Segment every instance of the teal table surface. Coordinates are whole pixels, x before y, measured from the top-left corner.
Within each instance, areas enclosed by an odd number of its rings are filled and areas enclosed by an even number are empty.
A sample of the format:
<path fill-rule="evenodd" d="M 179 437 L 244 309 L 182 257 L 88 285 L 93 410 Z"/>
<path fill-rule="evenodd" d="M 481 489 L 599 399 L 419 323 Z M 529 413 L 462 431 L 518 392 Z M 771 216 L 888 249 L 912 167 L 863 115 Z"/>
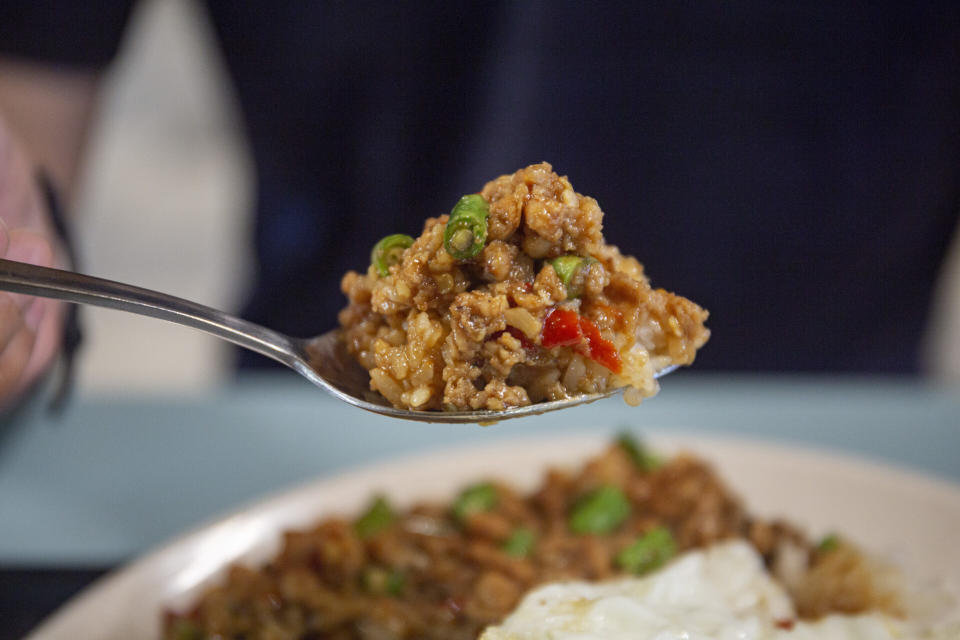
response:
<path fill-rule="evenodd" d="M 633 409 L 617 398 L 552 414 L 485 427 L 426 424 L 389 420 L 339 403 L 291 374 L 283 373 L 241 380 L 215 393 L 196 397 L 78 397 L 62 417 L 53 420 L 37 407 L 0 428 L 0 564 L 7 566 L 112 566 L 224 512 L 305 481 L 402 454 L 496 439 L 581 431 L 614 432 L 626 427 L 649 432 L 698 432 L 822 448 L 907 467 L 960 484 L 960 393 L 913 380 L 893 378 L 738 376 L 681 372 L 665 380 L 660 395 Z"/>

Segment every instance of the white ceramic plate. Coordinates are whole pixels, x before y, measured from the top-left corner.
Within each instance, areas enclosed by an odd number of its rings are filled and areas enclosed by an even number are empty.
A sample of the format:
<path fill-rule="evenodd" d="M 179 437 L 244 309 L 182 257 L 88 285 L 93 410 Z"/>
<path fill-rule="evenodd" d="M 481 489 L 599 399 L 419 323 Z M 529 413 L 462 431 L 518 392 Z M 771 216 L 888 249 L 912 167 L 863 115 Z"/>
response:
<path fill-rule="evenodd" d="M 164 609 L 185 607 L 232 562 L 263 563 L 278 550 L 282 530 L 307 526 L 327 514 L 353 514 L 365 505 L 372 492 L 384 491 L 400 505 L 420 499 L 445 499 L 466 483 L 488 476 L 506 479 L 522 487 L 533 487 L 547 465 L 575 465 L 610 442 L 606 434 L 501 441 L 409 457 L 322 479 L 251 506 L 186 535 L 95 583 L 35 630 L 28 640 L 118 640 L 157 638 Z M 764 516 L 785 516 L 815 535 L 837 530 L 870 550 L 896 561 L 911 577 L 939 579 L 960 576 L 960 548 L 955 539 L 960 530 L 960 487 L 902 470 L 826 452 L 690 434 L 649 437 L 652 447 L 665 452 L 688 449 L 713 462 L 724 479 L 744 498 L 751 512 Z"/>

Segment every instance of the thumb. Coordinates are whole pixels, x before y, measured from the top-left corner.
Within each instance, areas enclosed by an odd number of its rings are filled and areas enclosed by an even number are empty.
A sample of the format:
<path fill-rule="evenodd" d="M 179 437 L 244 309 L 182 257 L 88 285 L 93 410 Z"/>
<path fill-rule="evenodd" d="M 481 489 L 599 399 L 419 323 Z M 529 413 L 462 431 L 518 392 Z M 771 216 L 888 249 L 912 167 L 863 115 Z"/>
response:
<path fill-rule="evenodd" d="M 54 250 L 48 238 L 42 233 L 25 229 L 8 230 L 6 235 L 8 242 L 4 257 L 8 259 L 28 264 L 47 267 L 53 266 Z M 26 294 L 10 294 L 25 315 L 30 328 L 35 328 L 38 323 L 43 312 L 50 305 L 36 305 L 37 298 Z"/>

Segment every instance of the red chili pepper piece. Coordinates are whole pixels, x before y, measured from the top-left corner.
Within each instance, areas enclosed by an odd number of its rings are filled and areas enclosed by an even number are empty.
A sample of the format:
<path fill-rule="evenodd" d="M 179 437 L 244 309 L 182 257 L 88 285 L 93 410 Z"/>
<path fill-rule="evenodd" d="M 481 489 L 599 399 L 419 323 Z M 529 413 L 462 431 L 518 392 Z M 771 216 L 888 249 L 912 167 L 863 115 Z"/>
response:
<path fill-rule="evenodd" d="M 579 317 L 579 323 L 580 329 L 586 339 L 588 357 L 617 374 L 622 372 L 622 361 L 618 352 L 612 342 L 603 338 L 597 326 L 587 318 Z"/>
<path fill-rule="evenodd" d="M 546 348 L 561 346 L 574 346 L 585 355 L 618 375 L 622 370 L 622 361 L 613 343 L 603 338 L 597 326 L 589 320 L 570 310 L 559 308 L 553 308 L 546 317 L 541 335 L 541 345 Z"/>
<path fill-rule="evenodd" d="M 541 334 L 541 343 L 543 347 L 550 348 L 561 346 L 572 346 L 580 344 L 583 339 L 583 333 L 581 329 L 580 317 L 576 312 L 560 308 L 554 308 L 546 316 Z"/>

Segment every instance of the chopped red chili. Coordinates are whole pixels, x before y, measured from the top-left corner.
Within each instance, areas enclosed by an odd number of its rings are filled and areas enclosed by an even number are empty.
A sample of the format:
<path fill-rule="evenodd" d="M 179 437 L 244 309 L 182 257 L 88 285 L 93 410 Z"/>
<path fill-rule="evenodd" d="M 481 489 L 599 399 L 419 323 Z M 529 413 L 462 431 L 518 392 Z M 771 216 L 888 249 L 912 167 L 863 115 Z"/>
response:
<path fill-rule="evenodd" d="M 546 348 L 561 346 L 574 346 L 585 355 L 618 375 L 622 370 L 622 362 L 620 356 L 612 342 L 603 338 L 600 331 L 594 323 L 573 311 L 561 308 L 553 308 L 546 317 L 541 335 L 541 345 Z"/>
<path fill-rule="evenodd" d="M 561 346 L 572 346 L 580 344 L 583 338 L 580 321 L 580 317 L 576 312 L 561 308 L 554 308 L 546 316 L 541 334 L 541 343 L 543 347 L 550 348 Z"/>
<path fill-rule="evenodd" d="M 617 374 L 622 372 L 622 361 L 618 352 L 612 342 L 603 338 L 597 326 L 588 319 L 580 317 L 579 322 L 580 328 L 586 340 L 588 357 Z"/>

